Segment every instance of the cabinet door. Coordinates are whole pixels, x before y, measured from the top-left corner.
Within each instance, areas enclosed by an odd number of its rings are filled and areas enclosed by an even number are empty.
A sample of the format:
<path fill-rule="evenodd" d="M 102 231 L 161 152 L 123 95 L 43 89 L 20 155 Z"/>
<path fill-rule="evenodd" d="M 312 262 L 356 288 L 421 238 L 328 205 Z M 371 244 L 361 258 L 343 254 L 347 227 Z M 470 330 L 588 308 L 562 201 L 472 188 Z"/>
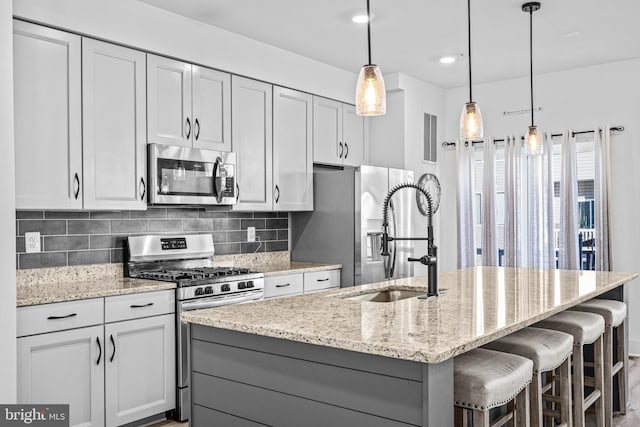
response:
<path fill-rule="evenodd" d="M 273 210 L 273 135 L 272 128 L 273 122 L 272 85 L 254 80 L 232 76 L 232 135 L 234 150 L 237 154 L 238 204 L 233 207 L 234 210 Z"/>
<path fill-rule="evenodd" d="M 199 148 L 222 151 L 231 151 L 232 146 L 231 139 L 231 79 L 230 74 L 206 68 L 192 65 L 192 108 L 193 132 L 192 139 L 194 147 Z"/>
<path fill-rule="evenodd" d="M 153 143 L 191 147 L 191 137 L 193 133 L 193 125 L 191 117 L 191 64 L 185 63 L 147 53 L 147 89 L 148 103 L 147 110 L 148 142 Z"/>
<path fill-rule="evenodd" d="M 84 37 L 82 50 L 83 106 L 83 141 L 84 209 L 146 209 L 146 143 L 145 132 L 146 90 L 145 53 L 138 51 L 90 39 Z"/>
<path fill-rule="evenodd" d="M 16 209 L 82 209 L 82 190 L 80 186 L 82 181 L 81 101 L 81 38 L 75 35 L 19 21 L 14 21 L 14 86 L 16 202 Z"/>
<path fill-rule="evenodd" d="M 17 340 L 18 355 L 17 359 L 18 389 L 18 403 L 27 404 L 33 403 L 42 404 L 70 404 L 70 426 L 96 427 L 104 425 L 104 368 L 105 348 L 103 340 L 103 325 L 93 327 L 76 329 L 21 338 Z"/>
<path fill-rule="evenodd" d="M 105 364 L 105 395 L 106 425 L 110 427 L 128 423 L 175 408 L 176 379 L 175 364 L 175 314 L 166 315 L 114 323 L 105 325 L 106 357 Z"/>
<path fill-rule="evenodd" d="M 314 96 L 313 125 L 313 161 L 317 163 L 342 165 L 345 151 L 342 139 L 343 119 L 342 108 L 342 104 L 336 101 Z"/>
<path fill-rule="evenodd" d="M 351 166 L 359 166 L 364 163 L 364 117 L 356 115 L 355 105 L 343 104 L 343 142 L 345 150 L 343 157 L 343 164 Z"/>
<path fill-rule="evenodd" d="M 277 211 L 302 211 L 313 210 L 313 168 L 312 141 L 313 99 L 311 95 L 296 91 L 279 87 L 274 87 L 274 200 Z"/>

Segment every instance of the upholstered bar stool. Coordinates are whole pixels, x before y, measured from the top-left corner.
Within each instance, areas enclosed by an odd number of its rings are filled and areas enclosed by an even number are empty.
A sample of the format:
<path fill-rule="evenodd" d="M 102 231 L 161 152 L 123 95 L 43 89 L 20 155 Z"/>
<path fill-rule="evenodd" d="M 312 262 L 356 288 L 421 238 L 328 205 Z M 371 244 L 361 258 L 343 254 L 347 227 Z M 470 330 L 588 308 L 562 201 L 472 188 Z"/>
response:
<path fill-rule="evenodd" d="M 533 362 L 525 357 L 480 348 L 475 349 L 456 357 L 454 361 L 454 381 L 455 423 L 456 427 L 466 426 L 467 416 L 466 410 L 472 411 L 473 427 L 498 427 L 512 421 L 512 425 L 519 427 L 529 427 L 529 384 L 531 380 L 533 369 Z M 490 422 L 490 410 L 507 404 L 507 414 L 500 416 L 498 420 Z"/>
<path fill-rule="evenodd" d="M 572 311 L 563 311 L 534 325 L 535 327 L 560 331 L 570 334 L 574 337 L 573 352 L 573 371 L 572 375 L 573 395 L 573 418 L 574 426 L 585 427 L 585 411 L 593 404 L 595 408 L 596 422 L 597 427 L 603 427 L 604 423 L 603 374 L 603 343 L 604 321 L 601 316 L 591 313 Z M 584 355 L 584 348 L 585 344 L 593 344 L 594 352 L 594 380 L 592 385 L 594 390 L 585 398 Z"/>
<path fill-rule="evenodd" d="M 627 307 L 624 302 L 604 299 L 593 299 L 572 308 L 570 310 L 594 313 L 603 317 L 605 323 L 604 340 L 604 389 L 605 399 L 604 403 L 605 421 L 605 426 L 610 427 L 612 423 L 613 407 L 613 377 L 618 374 L 618 385 L 620 409 L 621 414 L 626 414 L 626 371 L 628 364 L 626 359 L 625 338 L 625 333 L 627 313 Z M 617 338 L 617 345 L 614 360 L 613 343 L 614 331 Z"/>
<path fill-rule="evenodd" d="M 483 348 L 514 354 L 528 358 L 533 361 L 533 374 L 530 389 L 531 427 L 543 427 L 545 416 L 554 417 L 561 426 L 572 427 L 571 406 L 571 364 L 570 359 L 573 349 L 573 336 L 559 331 L 529 327 L 516 332 L 485 345 Z M 543 400 L 553 404 L 552 408 L 544 409 Z M 546 384 L 542 384 L 543 374 L 547 379 Z"/>

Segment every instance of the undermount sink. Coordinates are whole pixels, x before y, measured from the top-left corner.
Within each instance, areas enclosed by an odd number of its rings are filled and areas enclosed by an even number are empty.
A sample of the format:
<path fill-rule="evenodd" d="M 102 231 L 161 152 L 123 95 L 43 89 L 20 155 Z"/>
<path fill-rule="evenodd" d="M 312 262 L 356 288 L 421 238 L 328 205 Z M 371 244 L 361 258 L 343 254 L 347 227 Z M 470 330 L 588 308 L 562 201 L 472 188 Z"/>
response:
<path fill-rule="evenodd" d="M 367 293 L 343 298 L 350 300 L 373 302 L 393 302 L 410 298 L 419 297 L 417 296 L 425 295 L 425 292 L 420 291 L 398 290 L 383 290 L 379 291 L 374 291 Z"/>

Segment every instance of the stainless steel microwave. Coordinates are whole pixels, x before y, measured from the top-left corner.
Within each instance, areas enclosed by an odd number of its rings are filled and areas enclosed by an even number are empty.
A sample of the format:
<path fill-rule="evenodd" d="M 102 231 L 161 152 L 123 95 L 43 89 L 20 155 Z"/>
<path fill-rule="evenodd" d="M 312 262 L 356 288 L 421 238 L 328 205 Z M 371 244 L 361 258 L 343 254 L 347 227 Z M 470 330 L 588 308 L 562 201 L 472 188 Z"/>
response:
<path fill-rule="evenodd" d="M 148 170 L 150 187 L 149 204 L 212 205 L 236 205 L 238 192 L 236 172 L 236 154 L 231 152 L 225 152 L 155 144 L 148 144 Z"/>

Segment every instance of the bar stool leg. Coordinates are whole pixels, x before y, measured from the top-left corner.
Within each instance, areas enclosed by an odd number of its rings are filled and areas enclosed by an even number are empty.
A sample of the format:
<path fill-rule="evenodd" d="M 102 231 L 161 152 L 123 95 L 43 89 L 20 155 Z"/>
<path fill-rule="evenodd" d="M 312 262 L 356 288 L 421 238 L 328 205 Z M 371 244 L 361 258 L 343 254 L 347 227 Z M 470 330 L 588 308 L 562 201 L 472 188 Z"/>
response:
<path fill-rule="evenodd" d="M 620 410 L 620 414 L 626 414 L 627 404 L 627 389 L 626 382 L 628 374 L 628 359 L 625 352 L 625 332 L 627 320 L 626 319 L 616 328 L 617 338 L 617 355 L 616 359 L 623 362 L 623 368 L 619 371 L 617 376 L 619 396 Z"/>
<path fill-rule="evenodd" d="M 595 407 L 596 423 L 596 427 L 604 427 L 605 423 L 604 422 L 604 402 L 606 398 L 605 392 L 603 388 L 604 378 L 604 370 L 602 365 L 603 361 L 603 338 L 602 336 L 594 342 L 594 366 L 595 388 L 602 391 L 600 398 L 594 403 Z"/>
<path fill-rule="evenodd" d="M 604 407 L 605 427 L 611 427 L 612 423 L 613 403 L 613 379 L 612 375 L 613 357 L 613 340 L 612 327 L 606 325 L 603 337 L 604 343 L 603 369 L 604 381 L 602 392 L 602 397 L 604 401 Z"/>
<path fill-rule="evenodd" d="M 542 387 L 542 380 L 541 375 L 542 374 L 538 373 L 533 375 L 532 381 L 530 385 L 531 388 L 530 393 L 530 410 L 532 415 L 531 420 L 531 427 L 543 427 L 542 404 L 542 395 L 541 391 Z"/>
<path fill-rule="evenodd" d="M 585 427 L 584 410 L 584 367 L 583 360 L 584 362 L 583 345 L 575 345 L 573 351 L 573 371 L 572 376 L 573 392 L 573 415 L 575 426 L 580 427 Z"/>
<path fill-rule="evenodd" d="M 489 411 L 476 410 L 472 410 L 473 417 L 473 427 L 490 427 Z"/>
<path fill-rule="evenodd" d="M 566 361 L 558 368 L 559 386 L 559 391 L 561 399 L 560 408 L 560 418 L 559 423 L 568 427 L 573 426 L 572 419 L 571 406 L 571 369 L 570 365 L 571 361 L 571 357 L 568 357 Z"/>
<path fill-rule="evenodd" d="M 529 395 L 529 384 L 516 396 L 516 411 L 515 416 L 514 425 L 520 427 L 530 427 L 530 411 L 529 404 L 530 400 Z M 540 378 L 538 374 L 538 379 Z"/>

